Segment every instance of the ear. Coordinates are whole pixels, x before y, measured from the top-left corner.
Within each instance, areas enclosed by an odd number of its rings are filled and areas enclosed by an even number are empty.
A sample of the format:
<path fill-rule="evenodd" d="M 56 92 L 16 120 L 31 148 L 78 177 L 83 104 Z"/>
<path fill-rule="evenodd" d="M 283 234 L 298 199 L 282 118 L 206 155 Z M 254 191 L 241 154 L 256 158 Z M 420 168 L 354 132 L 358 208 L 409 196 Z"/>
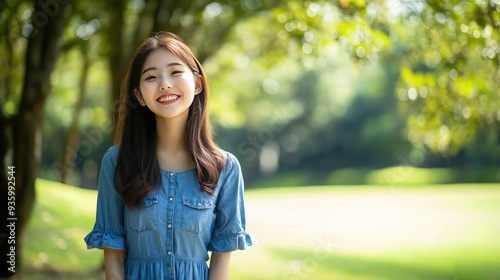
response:
<path fill-rule="evenodd" d="M 142 96 L 142 94 L 139 89 L 134 89 L 134 94 L 136 97 L 141 106 L 145 106 L 146 105 Z"/>
<path fill-rule="evenodd" d="M 194 80 L 195 78 L 195 95 L 197 95 L 203 91 L 203 83 L 202 81 L 203 77 L 199 75 L 195 75 Z"/>

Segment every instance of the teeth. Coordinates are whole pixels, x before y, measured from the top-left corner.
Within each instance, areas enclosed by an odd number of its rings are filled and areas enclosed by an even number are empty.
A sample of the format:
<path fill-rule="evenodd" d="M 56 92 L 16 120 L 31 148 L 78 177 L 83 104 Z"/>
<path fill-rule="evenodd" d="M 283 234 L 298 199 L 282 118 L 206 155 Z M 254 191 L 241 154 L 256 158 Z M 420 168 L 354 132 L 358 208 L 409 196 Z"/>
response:
<path fill-rule="evenodd" d="M 178 96 L 174 95 L 171 95 L 163 97 L 157 100 L 160 102 L 165 102 L 175 100 L 179 98 Z"/>

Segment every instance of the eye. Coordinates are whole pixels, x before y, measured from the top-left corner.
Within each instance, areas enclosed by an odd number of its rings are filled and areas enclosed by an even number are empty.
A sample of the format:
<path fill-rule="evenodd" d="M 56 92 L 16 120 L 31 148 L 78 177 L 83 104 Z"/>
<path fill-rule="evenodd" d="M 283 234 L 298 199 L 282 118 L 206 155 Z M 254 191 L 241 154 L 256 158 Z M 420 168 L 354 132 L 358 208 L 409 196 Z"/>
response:
<path fill-rule="evenodd" d="M 156 76 L 148 76 L 144 79 L 147 80 L 151 80 L 156 78 Z"/>
<path fill-rule="evenodd" d="M 178 70 L 174 70 L 172 73 L 172 75 L 180 75 L 184 73 L 184 71 Z"/>

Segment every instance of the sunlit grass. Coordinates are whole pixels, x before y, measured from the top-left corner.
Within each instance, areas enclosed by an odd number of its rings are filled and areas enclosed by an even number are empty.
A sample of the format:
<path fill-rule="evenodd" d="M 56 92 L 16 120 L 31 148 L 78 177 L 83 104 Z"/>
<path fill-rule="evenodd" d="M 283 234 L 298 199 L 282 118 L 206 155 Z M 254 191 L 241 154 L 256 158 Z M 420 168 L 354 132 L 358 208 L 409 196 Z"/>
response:
<path fill-rule="evenodd" d="M 246 192 L 247 223 L 248 229 L 259 241 L 258 245 L 248 250 L 233 253 L 231 267 L 232 279 L 340 279 L 353 280 L 418 279 L 429 280 L 500 279 L 500 222 L 500 185 L 466 185 L 434 185 L 415 187 L 352 186 L 346 187 L 302 187 L 250 190 Z M 24 279 L 47 279 L 49 273 L 51 279 L 100 279 L 97 270 L 102 266 L 102 253 L 98 250 L 86 251 L 83 239 L 94 223 L 96 192 L 80 189 L 43 180 L 37 180 L 38 199 L 33 218 L 30 222 L 24 254 L 28 273 Z"/>
<path fill-rule="evenodd" d="M 26 237 L 26 244 L 23 251 L 27 272 L 26 278 L 34 277 L 33 273 L 40 271 L 55 273 L 51 276 L 72 274 L 68 279 L 76 279 L 80 273 L 83 279 L 89 279 L 88 273 L 89 269 L 96 269 L 102 265 L 101 252 L 87 250 L 83 238 L 93 226 L 95 215 L 95 208 L 96 192 L 73 187 L 55 182 L 37 179 L 37 199 Z"/>
<path fill-rule="evenodd" d="M 500 279 L 500 271 L 494 268 L 500 267 L 500 218 L 500 185 L 431 185 L 415 187 L 364 187 L 360 186 L 338 187 L 317 187 L 266 189 L 247 192 L 249 228 L 262 243 L 249 251 L 236 254 L 236 266 L 242 266 L 242 272 L 234 279 L 442 279 Z M 256 269 L 243 270 L 243 266 L 264 267 L 263 272 Z"/>

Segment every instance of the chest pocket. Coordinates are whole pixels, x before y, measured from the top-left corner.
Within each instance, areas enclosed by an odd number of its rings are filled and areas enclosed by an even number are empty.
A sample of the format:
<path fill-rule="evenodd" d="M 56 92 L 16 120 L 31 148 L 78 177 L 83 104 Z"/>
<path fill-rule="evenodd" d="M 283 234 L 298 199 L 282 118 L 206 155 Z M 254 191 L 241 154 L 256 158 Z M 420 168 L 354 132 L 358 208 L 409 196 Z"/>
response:
<path fill-rule="evenodd" d="M 183 197 L 182 218 L 182 229 L 187 231 L 196 233 L 200 233 L 206 230 L 209 226 L 209 224 L 215 214 L 213 212 L 214 204 L 213 200 L 194 197 Z"/>
<path fill-rule="evenodd" d="M 136 208 L 128 211 L 128 227 L 133 231 L 138 232 L 142 232 L 156 229 L 157 225 L 156 218 L 157 220 L 158 204 L 158 195 L 147 194 L 142 200 L 141 204 L 142 208 Z"/>

